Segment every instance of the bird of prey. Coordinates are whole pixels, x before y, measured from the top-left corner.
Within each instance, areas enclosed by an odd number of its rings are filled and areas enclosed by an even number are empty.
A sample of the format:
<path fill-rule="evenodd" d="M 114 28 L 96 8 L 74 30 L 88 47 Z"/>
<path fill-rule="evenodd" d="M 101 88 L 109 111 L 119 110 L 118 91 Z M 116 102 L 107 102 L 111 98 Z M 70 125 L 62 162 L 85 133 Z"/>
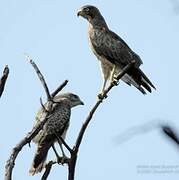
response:
<path fill-rule="evenodd" d="M 116 80 L 116 77 L 126 65 L 134 61 L 134 65 L 122 78 L 123 81 L 129 85 L 133 85 L 140 91 L 144 94 L 146 94 L 146 90 L 151 92 L 151 87 L 155 89 L 154 85 L 151 82 L 139 67 L 143 63 L 140 57 L 133 51 L 131 49 L 125 42 L 125 41 L 112 31 L 110 30 L 105 21 L 98 8 L 90 5 L 82 6 L 78 11 L 77 15 L 82 17 L 88 20 L 89 24 L 88 33 L 90 45 L 92 50 L 100 62 L 104 78 L 104 82 L 102 88 L 102 93 L 104 92 L 107 82 L 111 81 Z"/>
<path fill-rule="evenodd" d="M 45 161 L 47 157 L 48 151 L 54 144 L 57 140 L 57 137 L 61 136 L 64 140 L 65 139 L 66 133 L 69 126 L 71 112 L 71 108 L 76 106 L 78 105 L 82 105 L 84 104 L 77 95 L 70 93 L 65 93 L 54 97 L 53 102 L 52 113 L 51 113 L 49 118 L 45 124 L 42 130 L 40 130 L 33 140 L 33 142 L 37 144 L 37 148 L 33 161 L 31 169 L 29 170 L 29 174 L 32 175 L 37 174 L 35 173 L 41 172 L 45 164 Z M 48 106 L 48 101 L 38 112 L 36 116 L 35 126 L 43 120 L 46 113 L 45 108 L 49 107 Z M 62 152 L 64 156 L 63 148 Z M 62 148 L 62 143 L 61 146 Z"/>

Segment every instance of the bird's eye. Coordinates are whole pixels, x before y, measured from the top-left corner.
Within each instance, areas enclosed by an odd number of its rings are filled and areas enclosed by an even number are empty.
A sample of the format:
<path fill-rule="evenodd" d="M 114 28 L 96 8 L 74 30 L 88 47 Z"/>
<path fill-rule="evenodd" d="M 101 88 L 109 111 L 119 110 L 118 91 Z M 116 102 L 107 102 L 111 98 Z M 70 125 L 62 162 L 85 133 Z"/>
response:
<path fill-rule="evenodd" d="M 89 8 L 85 8 L 85 11 L 88 12 L 91 10 Z"/>
<path fill-rule="evenodd" d="M 73 97 L 77 99 L 79 97 L 77 95 L 73 95 L 75 96 Z"/>

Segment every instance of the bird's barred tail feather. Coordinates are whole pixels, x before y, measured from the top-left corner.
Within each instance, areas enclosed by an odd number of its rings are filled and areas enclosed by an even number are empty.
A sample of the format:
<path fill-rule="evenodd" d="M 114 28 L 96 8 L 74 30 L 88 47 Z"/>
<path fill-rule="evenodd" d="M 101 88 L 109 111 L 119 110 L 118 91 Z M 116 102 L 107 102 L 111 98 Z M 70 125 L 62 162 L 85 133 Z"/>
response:
<path fill-rule="evenodd" d="M 47 157 L 48 151 L 52 145 L 52 143 L 50 142 L 45 143 L 44 141 L 44 143 L 37 146 L 37 150 L 34 157 L 32 165 L 29 171 L 29 175 L 33 176 L 34 175 L 37 173 L 41 172 L 43 169 L 45 165 L 45 162 Z"/>
<path fill-rule="evenodd" d="M 150 88 L 156 89 L 155 87 L 149 79 L 143 72 L 141 69 L 137 68 L 132 68 L 134 69 L 131 69 L 128 73 L 136 83 L 135 84 L 132 82 L 131 82 L 141 93 L 146 94 L 146 91 L 144 90 L 146 90 L 151 93 L 152 91 L 152 89 Z M 136 85 L 137 83 L 137 87 Z"/>

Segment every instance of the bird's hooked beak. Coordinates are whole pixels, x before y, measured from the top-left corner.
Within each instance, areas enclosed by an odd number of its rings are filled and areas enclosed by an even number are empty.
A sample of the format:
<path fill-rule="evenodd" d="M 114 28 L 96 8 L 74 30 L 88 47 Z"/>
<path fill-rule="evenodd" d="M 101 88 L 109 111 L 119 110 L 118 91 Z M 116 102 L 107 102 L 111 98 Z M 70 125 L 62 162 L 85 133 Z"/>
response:
<path fill-rule="evenodd" d="M 84 102 L 82 101 L 81 100 L 80 105 L 84 105 Z"/>
<path fill-rule="evenodd" d="M 83 18 L 84 14 L 84 11 L 81 9 L 79 9 L 77 13 L 77 17 L 82 16 Z"/>

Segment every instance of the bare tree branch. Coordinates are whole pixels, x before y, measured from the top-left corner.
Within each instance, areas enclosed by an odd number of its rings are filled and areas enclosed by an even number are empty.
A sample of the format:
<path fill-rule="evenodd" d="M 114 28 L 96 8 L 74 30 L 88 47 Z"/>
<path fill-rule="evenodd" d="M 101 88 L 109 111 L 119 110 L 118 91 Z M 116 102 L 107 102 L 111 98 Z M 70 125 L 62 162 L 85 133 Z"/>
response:
<path fill-rule="evenodd" d="M 50 101 L 51 100 L 51 96 L 47 85 L 45 80 L 42 74 L 37 66 L 33 61 L 31 58 L 29 61 L 35 70 L 39 78 L 39 79 L 41 82 L 43 86 L 47 96 L 47 100 Z"/>
<path fill-rule="evenodd" d="M 69 163 L 69 159 L 63 159 L 63 157 L 58 157 L 61 158 L 56 161 L 50 161 L 46 164 L 45 169 L 45 171 L 41 179 L 42 180 L 47 180 L 48 177 L 51 171 L 53 165 L 61 163 L 63 160 L 63 164 L 64 163 L 68 164 Z"/>
<path fill-rule="evenodd" d="M 6 163 L 5 170 L 5 180 L 11 180 L 12 178 L 12 173 L 15 163 L 15 161 L 18 155 L 21 150 L 25 145 L 30 143 L 31 141 L 38 133 L 43 127 L 44 125 L 47 121 L 50 116 L 51 115 L 53 102 L 51 101 L 51 97 L 49 92 L 48 87 L 43 76 L 40 71 L 36 64 L 31 60 L 30 61 L 30 62 L 33 66 L 44 88 L 47 96 L 48 102 L 47 109 L 45 110 L 47 110 L 44 116 L 43 121 L 36 125 L 32 130 L 32 131 L 27 134 L 17 145 L 13 148 L 9 158 Z M 57 93 L 64 88 L 67 83 L 64 86 L 64 82 L 60 87 L 62 88 L 57 88 L 56 93 Z"/>
<path fill-rule="evenodd" d="M 1 97 L 4 90 L 5 84 L 8 77 L 9 71 L 9 69 L 7 65 L 6 65 L 3 71 L 3 74 L 0 80 L 0 97 Z"/>
<path fill-rule="evenodd" d="M 51 96 L 52 98 L 56 96 L 67 84 L 68 82 L 68 80 L 66 80 L 52 93 Z"/>
<path fill-rule="evenodd" d="M 88 126 L 88 125 L 92 118 L 94 114 L 98 107 L 107 96 L 108 92 L 115 86 L 117 85 L 116 81 L 113 81 L 110 85 L 104 92 L 97 101 L 89 113 L 84 123 L 81 128 L 74 147 L 73 150 L 73 152 L 71 154 L 71 158 L 69 162 L 68 171 L 68 180 L 74 180 L 75 173 L 75 169 L 77 158 L 78 151 L 83 138 L 85 132 Z M 119 80 L 120 80 L 127 71 L 131 68 L 132 68 L 135 62 L 134 60 L 133 62 L 125 66 L 121 72 L 119 74 L 116 79 Z"/>
<path fill-rule="evenodd" d="M 49 161 L 46 165 L 44 174 L 43 175 L 41 179 L 42 180 L 47 180 L 48 177 L 51 171 L 52 167 L 52 165 L 56 164 L 58 162 L 54 161 Z"/>

